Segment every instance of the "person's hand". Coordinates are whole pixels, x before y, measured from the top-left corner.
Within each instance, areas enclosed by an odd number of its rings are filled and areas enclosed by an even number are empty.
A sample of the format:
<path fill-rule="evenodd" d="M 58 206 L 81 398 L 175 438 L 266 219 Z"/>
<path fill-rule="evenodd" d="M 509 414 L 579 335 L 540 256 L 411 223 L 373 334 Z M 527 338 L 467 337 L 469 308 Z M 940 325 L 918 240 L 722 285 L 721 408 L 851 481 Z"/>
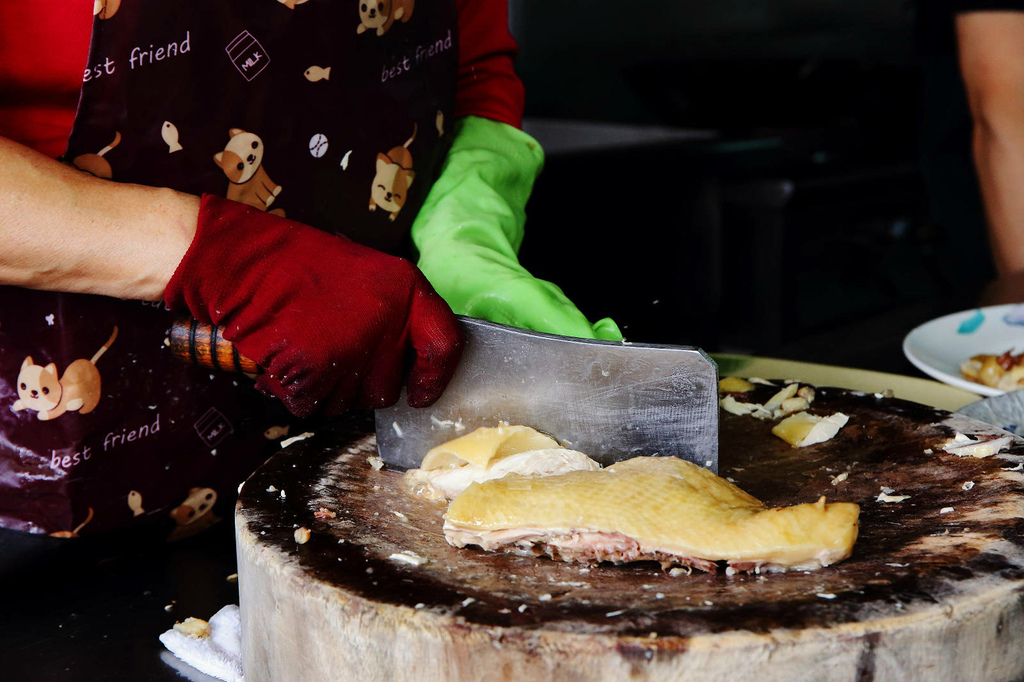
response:
<path fill-rule="evenodd" d="M 218 197 L 203 196 L 196 235 L 165 291 L 165 302 L 173 309 L 187 308 L 198 321 L 220 325 L 224 337 L 266 370 L 257 380 L 257 388 L 281 399 L 290 412 L 303 417 L 318 411 L 336 415 L 351 406 L 375 409 L 397 402 L 408 350 L 415 353 L 408 379 L 408 403 L 416 408 L 429 405 L 438 398 L 454 371 L 461 352 L 462 337 L 454 314 L 412 263 L 369 249 L 346 239 Z"/>
<path fill-rule="evenodd" d="M 419 252 L 418 265 L 431 283 L 457 313 L 532 330 L 577 337 L 622 341 L 621 331 L 608 317 L 592 325 L 556 285 L 536 278 L 518 263 L 517 252 L 523 236 L 526 203 L 543 162 L 543 150 L 530 136 L 506 124 L 468 115 L 456 122 L 454 139 L 441 173 L 412 226 L 412 238 Z"/>

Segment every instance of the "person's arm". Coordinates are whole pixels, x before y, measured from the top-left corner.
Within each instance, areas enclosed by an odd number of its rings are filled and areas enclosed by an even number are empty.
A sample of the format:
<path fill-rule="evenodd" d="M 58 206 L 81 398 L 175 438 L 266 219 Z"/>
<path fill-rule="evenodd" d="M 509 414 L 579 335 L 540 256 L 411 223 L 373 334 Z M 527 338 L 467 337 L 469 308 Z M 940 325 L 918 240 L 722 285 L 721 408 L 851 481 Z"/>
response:
<path fill-rule="evenodd" d="M 223 326 L 224 336 L 265 369 L 256 387 L 281 399 L 291 412 L 303 417 L 318 411 L 336 415 L 352 405 L 377 409 L 397 401 L 409 351 L 416 352 L 407 381 L 409 405 L 425 406 L 436 400 L 454 371 L 461 349 L 461 333 L 451 311 L 411 263 L 358 245 L 345 239 L 219 197 L 203 197 L 98 179 L 0 137 L 0 284 L 67 292 L 164 301 L 171 309 L 187 311 L 202 322 Z"/>
<path fill-rule="evenodd" d="M 167 284 L 195 235 L 200 198 L 170 190 L 105 181 L 68 166 L 0 136 L 0 284 L 45 290 L 106 295 L 119 298 L 161 301 Z"/>
<path fill-rule="evenodd" d="M 592 324 L 555 284 L 535 277 L 518 263 L 517 252 L 524 236 L 525 206 L 544 155 L 536 141 L 508 124 L 469 115 L 456 121 L 454 140 L 441 172 L 412 227 L 412 239 L 419 252 L 418 266 L 455 312 L 517 327 L 561 335 L 619 341 L 623 338 L 616 324 L 609 317 Z"/>
<path fill-rule="evenodd" d="M 411 236 L 419 255 L 418 264 L 433 286 L 456 312 L 514 326 L 563 335 L 619 340 L 623 337 L 614 322 L 607 318 L 591 324 L 555 284 L 532 276 L 517 260 L 524 232 L 525 207 L 544 158 L 539 143 L 521 130 L 525 88 L 512 69 L 518 48 L 509 31 L 506 0 L 459 0 L 459 69 L 452 145 L 439 176 L 412 226 Z"/>
<path fill-rule="evenodd" d="M 956 24 L 961 70 L 974 123 L 973 142 L 974 157 L 985 209 L 994 259 L 999 275 L 1004 277 L 1024 270 L 1024 12 L 980 11 L 957 15 Z"/>

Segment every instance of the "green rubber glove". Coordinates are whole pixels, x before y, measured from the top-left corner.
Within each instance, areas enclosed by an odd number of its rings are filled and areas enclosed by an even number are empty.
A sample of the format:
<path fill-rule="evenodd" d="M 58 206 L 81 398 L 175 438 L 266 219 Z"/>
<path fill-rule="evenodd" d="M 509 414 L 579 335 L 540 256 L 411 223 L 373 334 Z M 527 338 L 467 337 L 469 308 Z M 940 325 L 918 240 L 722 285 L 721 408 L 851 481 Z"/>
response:
<path fill-rule="evenodd" d="M 556 285 L 536 278 L 518 263 L 517 253 L 524 234 L 525 206 L 543 163 L 543 150 L 529 135 L 509 125 L 469 115 L 456 121 L 453 142 L 438 179 L 431 189 L 410 231 L 419 255 L 418 265 L 435 289 L 456 313 L 532 330 L 570 336 L 620 341 L 623 337 L 616 324 L 607 317 L 592 325 Z"/>

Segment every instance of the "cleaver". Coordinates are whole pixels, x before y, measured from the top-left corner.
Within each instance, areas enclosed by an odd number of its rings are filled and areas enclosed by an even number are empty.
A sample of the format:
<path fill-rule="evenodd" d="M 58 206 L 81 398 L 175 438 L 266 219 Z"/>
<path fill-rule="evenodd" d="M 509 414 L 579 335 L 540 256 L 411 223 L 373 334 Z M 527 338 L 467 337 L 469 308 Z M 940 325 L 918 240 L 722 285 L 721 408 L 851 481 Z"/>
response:
<path fill-rule="evenodd" d="M 464 352 L 452 380 L 437 403 L 427 408 L 409 408 L 404 394 L 395 405 L 375 412 L 377 440 L 380 457 L 392 467 L 416 468 L 430 449 L 481 426 L 497 426 L 500 422 L 530 426 L 606 465 L 636 456 L 677 456 L 718 473 L 718 375 L 716 363 L 698 347 L 657 345 L 580 339 L 529 331 L 459 315 L 465 338 Z"/>
<path fill-rule="evenodd" d="M 481 426 L 497 426 L 500 422 L 530 426 L 555 438 L 566 447 L 583 452 L 604 465 L 637 456 L 677 456 L 718 473 L 718 373 L 716 363 L 697 347 L 587 340 L 530 331 L 458 315 L 465 339 L 464 353 L 453 377 L 439 401 L 427 408 L 409 408 L 404 392 L 395 406 L 375 411 L 378 450 L 382 459 L 393 467 L 416 468 L 430 449 Z M 176 321 L 167 340 L 174 354 L 189 363 L 253 375 L 263 371 L 222 338 L 219 328 L 189 320 Z"/>

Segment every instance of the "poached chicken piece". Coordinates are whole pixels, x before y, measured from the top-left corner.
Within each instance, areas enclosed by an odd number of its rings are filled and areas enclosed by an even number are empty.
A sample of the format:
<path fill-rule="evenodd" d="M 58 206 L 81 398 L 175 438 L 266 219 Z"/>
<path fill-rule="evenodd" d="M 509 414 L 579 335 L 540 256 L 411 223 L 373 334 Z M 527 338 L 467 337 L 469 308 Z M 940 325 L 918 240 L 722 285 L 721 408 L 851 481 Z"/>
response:
<path fill-rule="evenodd" d="M 505 549 L 523 555 L 545 555 L 564 561 L 587 563 L 655 560 L 666 566 L 684 564 L 714 573 L 720 560 L 736 571 L 811 569 L 829 565 L 848 557 L 857 538 L 859 506 L 852 503 L 826 503 L 824 496 L 816 502 L 772 509 L 724 479 L 687 461 L 671 457 L 638 457 L 600 469 L 537 477 L 509 474 L 502 478 L 471 484 L 450 503 L 444 526 L 445 538 L 454 546 L 476 545 L 486 550 Z"/>
<path fill-rule="evenodd" d="M 408 488 L 415 494 L 436 500 L 451 500 L 473 483 L 501 478 L 512 472 L 526 476 L 544 476 L 583 470 L 598 470 L 600 465 L 582 453 L 563 448 L 552 438 L 526 426 L 501 425 L 497 427 L 481 427 L 466 435 L 447 442 L 430 450 L 419 468 L 407 472 L 405 481 Z"/>

